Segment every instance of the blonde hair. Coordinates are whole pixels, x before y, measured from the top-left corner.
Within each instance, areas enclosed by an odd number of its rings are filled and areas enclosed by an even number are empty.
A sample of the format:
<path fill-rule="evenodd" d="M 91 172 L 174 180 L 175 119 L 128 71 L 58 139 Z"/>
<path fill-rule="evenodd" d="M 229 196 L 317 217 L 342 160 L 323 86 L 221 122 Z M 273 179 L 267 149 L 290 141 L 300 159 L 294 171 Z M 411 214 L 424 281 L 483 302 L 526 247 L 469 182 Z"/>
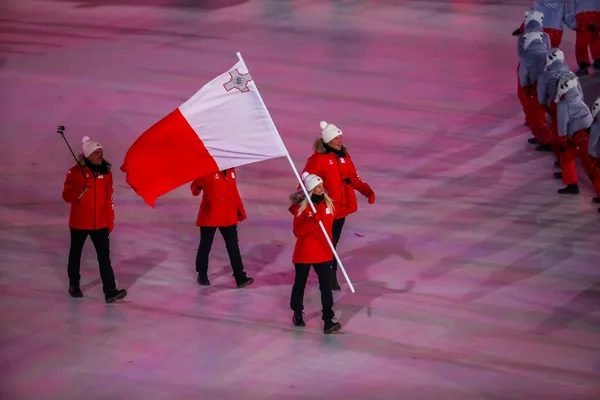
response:
<path fill-rule="evenodd" d="M 327 206 L 331 211 L 333 213 L 335 208 L 334 207 L 333 202 L 326 192 L 324 190 L 323 194 L 324 196 L 324 200 Z M 309 205 L 308 199 L 305 197 L 301 203 L 299 209 L 297 213 L 297 216 L 301 215 L 303 212 Z M 312 196 L 314 189 L 313 190 L 309 192 L 309 196 Z"/>

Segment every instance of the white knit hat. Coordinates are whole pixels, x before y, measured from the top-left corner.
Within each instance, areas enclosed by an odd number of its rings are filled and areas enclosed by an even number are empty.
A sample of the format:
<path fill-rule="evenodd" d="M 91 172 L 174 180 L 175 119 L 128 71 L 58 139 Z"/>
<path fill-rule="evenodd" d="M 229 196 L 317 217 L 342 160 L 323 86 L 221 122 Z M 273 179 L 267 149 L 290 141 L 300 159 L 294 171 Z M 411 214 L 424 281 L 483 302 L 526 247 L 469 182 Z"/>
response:
<path fill-rule="evenodd" d="M 308 192 L 312 191 L 318 185 L 323 183 L 322 179 L 318 176 L 313 174 L 309 174 L 308 172 L 304 172 L 302 175 L 302 179 L 304 180 L 304 184 Z"/>
<path fill-rule="evenodd" d="M 563 61 L 564 63 L 564 53 L 558 48 L 553 48 L 548 54 L 546 60 L 546 68 L 550 65 L 555 61 Z"/>
<path fill-rule="evenodd" d="M 524 25 L 526 26 L 530 21 L 534 20 L 538 22 L 539 24 L 543 26 L 543 23 L 544 15 L 542 12 L 535 10 L 528 10 L 525 14 L 525 18 Z"/>
<path fill-rule="evenodd" d="M 555 102 L 558 103 L 563 95 L 569 91 L 573 88 L 577 87 L 579 83 L 578 77 L 573 73 L 569 73 L 560 79 L 558 85 L 557 94 L 555 98 Z"/>
<path fill-rule="evenodd" d="M 592 109 L 592 114 L 593 118 L 596 118 L 600 111 L 600 97 L 598 97 L 593 104 Z"/>
<path fill-rule="evenodd" d="M 322 131 L 322 136 L 324 143 L 328 143 L 337 136 L 342 135 L 342 131 L 334 125 L 333 124 L 329 124 L 325 121 L 321 121 L 320 123 L 320 127 Z"/>
<path fill-rule="evenodd" d="M 96 150 L 99 149 L 103 149 L 102 145 L 98 142 L 92 141 L 88 136 L 84 136 L 82 139 L 82 145 L 83 153 L 86 158 Z"/>
<path fill-rule="evenodd" d="M 523 35 L 524 41 L 523 47 L 526 51 L 528 48 L 533 42 L 538 41 L 543 42 L 543 37 L 544 33 L 542 32 L 528 32 L 530 33 L 526 33 Z"/>

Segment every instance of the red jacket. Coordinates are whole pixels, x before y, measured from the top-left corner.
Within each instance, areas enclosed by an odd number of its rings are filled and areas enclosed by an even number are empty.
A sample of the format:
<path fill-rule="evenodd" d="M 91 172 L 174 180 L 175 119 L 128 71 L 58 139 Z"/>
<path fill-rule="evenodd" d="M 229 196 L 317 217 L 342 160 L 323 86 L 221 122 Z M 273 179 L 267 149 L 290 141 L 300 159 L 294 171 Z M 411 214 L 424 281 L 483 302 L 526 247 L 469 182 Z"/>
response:
<path fill-rule="evenodd" d="M 328 262 L 334 258 L 332 252 L 318 223 L 318 220 L 308 205 L 302 213 L 298 217 L 299 204 L 304 198 L 304 194 L 300 191 L 293 195 L 298 201 L 291 200 L 296 203 L 289 207 L 289 211 L 294 215 L 293 226 L 293 231 L 294 235 L 297 239 L 292 258 L 292 263 L 309 264 Z M 314 204 L 316 210 L 328 234 L 331 241 L 332 239 L 332 229 L 334 218 L 334 213 L 327 206 L 325 201 L 322 201 L 318 204 Z"/>
<path fill-rule="evenodd" d="M 356 196 L 354 190 L 358 190 L 363 196 L 374 199 L 374 195 L 369 185 L 358 176 L 356 169 L 346 148 L 344 146 L 345 157 L 338 157 L 332 152 L 328 152 L 322 139 L 318 139 L 313 146 L 315 151 L 311 157 L 309 158 L 303 171 L 320 176 L 323 180 L 325 190 L 334 202 L 336 219 L 343 218 L 357 211 L 358 207 Z"/>
<path fill-rule="evenodd" d="M 104 172 L 92 173 L 91 169 L 81 160 L 78 165 L 76 165 L 69 170 L 66 176 L 62 197 L 66 202 L 71 203 L 69 223 L 69 227 L 76 229 L 87 230 L 96 230 L 108 227 L 111 232 L 114 226 L 113 178 L 109 163 L 103 161 Z M 81 165 L 86 176 L 82 175 L 79 165 Z"/>
<path fill-rule="evenodd" d="M 197 179 L 191 183 L 191 190 L 193 195 L 198 196 L 203 190 L 203 195 L 198 214 L 196 225 L 200 227 L 221 227 L 234 225 L 246 219 L 246 213 L 237 188 L 236 180 L 235 167 L 227 170 L 210 174 Z"/>

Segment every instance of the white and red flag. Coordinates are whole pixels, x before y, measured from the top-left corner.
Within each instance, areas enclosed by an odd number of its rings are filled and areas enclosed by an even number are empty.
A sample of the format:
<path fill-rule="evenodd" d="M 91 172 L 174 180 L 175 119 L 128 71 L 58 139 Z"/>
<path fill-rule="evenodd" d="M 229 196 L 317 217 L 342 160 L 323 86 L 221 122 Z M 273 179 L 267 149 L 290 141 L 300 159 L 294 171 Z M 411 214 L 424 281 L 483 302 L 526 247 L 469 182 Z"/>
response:
<path fill-rule="evenodd" d="M 289 155 L 285 146 L 267 110 L 248 70 L 240 56 L 240 60 L 228 71 L 209 82 L 183 104 L 149 128 L 132 144 L 125 157 L 121 170 L 126 173 L 126 181 L 145 202 L 153 208 L 157 198 L 199 177 L 229 168 Z"/>
<path fill-rule="evenodd" d="M 126 173 L 126 181 L 145 202 L 153 208 L 157 198 L 199 177 L 233 167 L 279 157 L 286 157 L 314 213 L 316 211 L 304 184 L 283 142 L 240 53 L 236 53 L 240 60 L 230 70 L 209 82 L 187 101 L 148 129 L 132 144 L 125 157 L 121 170 Z M 354 288 L 322 222 L 319 225 L 352 292 Z"/>

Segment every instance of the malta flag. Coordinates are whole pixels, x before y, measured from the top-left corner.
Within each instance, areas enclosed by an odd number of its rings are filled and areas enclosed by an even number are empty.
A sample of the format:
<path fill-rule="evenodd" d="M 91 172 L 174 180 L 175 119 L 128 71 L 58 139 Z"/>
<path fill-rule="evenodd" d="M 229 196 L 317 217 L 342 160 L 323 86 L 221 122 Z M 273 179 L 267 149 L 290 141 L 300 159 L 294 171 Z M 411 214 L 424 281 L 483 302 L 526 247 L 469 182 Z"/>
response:
<path fill-rule="evenodd" d="M 157 198 L 199 177 L 225 169 L 287 155 L 287 150 L 264 104 L 250 73 L 241 59 L 228 71 L 209 82 L 178 108 L 146 130 L 132 145 L 126 155 L 121 170 L 126 173 L 126 181 L 145 202 L 153 208 Z"/>

